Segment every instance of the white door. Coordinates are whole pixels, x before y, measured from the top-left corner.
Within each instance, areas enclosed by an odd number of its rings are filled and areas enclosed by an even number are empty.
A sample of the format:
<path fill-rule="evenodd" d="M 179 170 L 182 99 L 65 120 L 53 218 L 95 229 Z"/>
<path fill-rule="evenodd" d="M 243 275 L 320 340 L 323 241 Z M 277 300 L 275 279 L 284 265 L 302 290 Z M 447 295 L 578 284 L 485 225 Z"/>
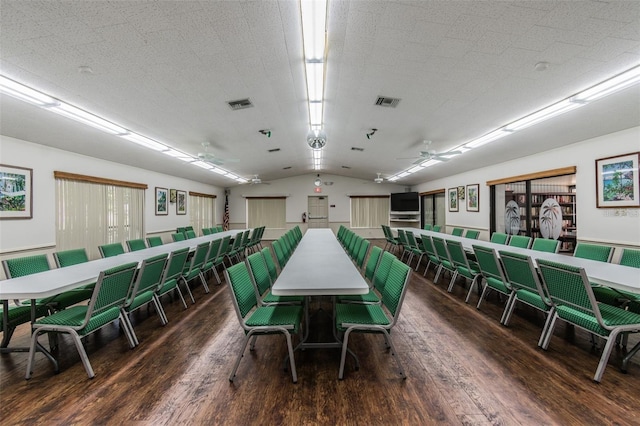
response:
<path fill-rule="evenodd" d="M 308 228 L 328 228 L 328 197 L 324 196 L 308 196 Z"/>

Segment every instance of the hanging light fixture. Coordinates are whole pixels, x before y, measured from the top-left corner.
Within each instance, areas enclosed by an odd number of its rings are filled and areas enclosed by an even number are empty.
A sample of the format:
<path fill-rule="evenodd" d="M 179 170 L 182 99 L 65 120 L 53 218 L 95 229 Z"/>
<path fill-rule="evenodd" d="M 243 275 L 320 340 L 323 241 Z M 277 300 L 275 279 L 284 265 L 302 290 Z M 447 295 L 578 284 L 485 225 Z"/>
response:
<path fill-rule="evenodd" d="M 316 187 L 320 187 L 322 184 L 322 179 L 321 181 L 320 177 L 318 173 L 316 180 L 315 178 L 314 184 Z"/>

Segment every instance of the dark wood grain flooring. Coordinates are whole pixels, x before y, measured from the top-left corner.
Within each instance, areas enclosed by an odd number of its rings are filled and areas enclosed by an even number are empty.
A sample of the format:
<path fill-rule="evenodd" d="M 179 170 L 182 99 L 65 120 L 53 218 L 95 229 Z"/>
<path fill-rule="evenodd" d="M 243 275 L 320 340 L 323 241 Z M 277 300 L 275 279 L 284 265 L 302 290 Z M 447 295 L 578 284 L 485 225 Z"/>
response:
<path fill-rule="evenodd" d="M 451 294 L 446 292 L 447 277 L 433 285 L 431 272 L 426 278 L 414 273 L 397 327 L 391 332 L 408 379 L 401 380 L 395 363 L 379 335 L 353 335 L 349 343 L 361 362 L 356 372 L 353 361 L 348 359 L 344 381 L 337 380 L 340 352 L 336 349 L 308 350 L 295 353 L 299 382 L 293 385 L 289 372 L 283 370 L 286 344 L 282 336 L 259 337 L 255 352 L 246 352 L 233 384 L 227 380 L 243 338 L 226 285 L 211 284 L 212 292 L 206 295 L 200 285 L 194 288 L 197 303 L 184 310 L 179 300 L 163 299 L 170 322 L 164 328 L 153 310 L 142 309 L 132 316 L 141 345 L 132 351 L 115 325 L 105 328 L 87 339 L 87 350 L 97 377 L 89 380 L 70 340 L 62 336 L 58 353 L 61 371 L 56 375 L 46 359 L 38 354 L 32 380 L 25 381 L 26 353 L 1 354 L 0 359 L 0 420 L 3 425 L 40 424 L 240 425 L 255 424 L 284 425 L 418 425 L 437 424 L 494 425 L 640 425 L 639 362 L 634 358 L 626 375 L 617 369 L 623 352 L 615 349 L 600 385 L 591 381 L 599 359 L 599 350 L 593 350 L 587 333 L 559 325 L 547 352 L 536 347 L 544 318 L 528 308 L 518 308 L 509 327 L 498 325 L 503 305 L 495 295 L 476 310 L 477 293 L 465 305 L 463 281 L 459 281 Z M 313 317 L 312 337 L 322 339 L 331 335 L 330 300 L 321 299 L 312 306 L 324 310 Z M 11 343 L 25 346 L 29 339 L 28 327 L 20 327 Z"/>

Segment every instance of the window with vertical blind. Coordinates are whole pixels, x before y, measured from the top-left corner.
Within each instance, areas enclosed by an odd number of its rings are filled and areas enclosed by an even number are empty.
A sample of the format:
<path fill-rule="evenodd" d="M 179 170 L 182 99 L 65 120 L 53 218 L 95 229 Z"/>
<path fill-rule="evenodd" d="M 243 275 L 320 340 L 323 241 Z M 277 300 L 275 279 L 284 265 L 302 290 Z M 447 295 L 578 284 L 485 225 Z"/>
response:
<path fill-rule="evenodd" d="M 249 197 L 246 199 L 247 207 L 247 227 L 252 228 L 264 226 L 269 229 L 286 229 L 286 197 Z"/>
<path fill-rule="evenodd" d="M 73 174 L 55 171 L 54 175 L 56 188 L 56 250 L 65 250 L 85 247 L 91 259 L 99 257 L 98 245 L 141 238 L 145 236 L 144 221 L 145 189 L 147 185 Z"/>
<path fill-rule="evenodd" d="M 383 196 L 351 196 L 351 221 L 350 228 L 378 228 L 382 225 L 389 225 L 390 199 L 388 195 Z"/>
<path fill-rule="evenodd" d="M 203 194 L 195 192 L 189 192 L 189 200 L 188 204 L 190 209 L 190 223 L 197 235 L 201 235 L 203 228 L 210 228 L 215 226 L 215 207 L 216 197 L 215 195 Z"/>

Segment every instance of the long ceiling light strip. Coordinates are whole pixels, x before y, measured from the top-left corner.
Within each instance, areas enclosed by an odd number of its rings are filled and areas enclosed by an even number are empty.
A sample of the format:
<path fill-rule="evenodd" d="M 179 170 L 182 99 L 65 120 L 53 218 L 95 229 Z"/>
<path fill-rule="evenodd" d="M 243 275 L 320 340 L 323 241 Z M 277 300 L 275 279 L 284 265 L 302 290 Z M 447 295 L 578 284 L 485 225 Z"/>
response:
<path fill-rule="evenodd" d="M 581 107 L 606 96 L 640 83 L 640 65 L 628 70 L 578 93 L 521 118 L 452 149 L 463 153 L 495 141 L 518 131 Z M 420 164 L 421 168 L 413 167 L 391 176 L 388 180 L 393 182 L 425 168 L 442 162 L 435 160 L 429 160 Z M 444 153 L 441 155 L 449 158 L 453 158 Z"/>
<path fill-rule="evenodd" d="M 326 64 L 325 56 L 326 48 L 326 34 L 327 0 L 300 0 L 301 9 L 305 72 L 306 77 L 309 120 L 309 133 L 313 132 L 316 137 L 322 132 L 323 124 L 325 68 Z M 314 170 L 321 169 L 322 161 L 321 148 L 312 150 L 312 162 Z"/>
<path fill-rule="evenodd" d="M 228 178 L 244 183 L 248 181 L 231 173 L 202 161 L 195 157 L 175 149 L 169 146 L 142 135 L 136 133 L 105 119 L 24 85 L 4 76 L 0 75 L 0 92 L 15 98 L 100 130 L 111 135 L 117 136 L 141 146 L 159 152 L 188 163 L 217 173 Z"/>

